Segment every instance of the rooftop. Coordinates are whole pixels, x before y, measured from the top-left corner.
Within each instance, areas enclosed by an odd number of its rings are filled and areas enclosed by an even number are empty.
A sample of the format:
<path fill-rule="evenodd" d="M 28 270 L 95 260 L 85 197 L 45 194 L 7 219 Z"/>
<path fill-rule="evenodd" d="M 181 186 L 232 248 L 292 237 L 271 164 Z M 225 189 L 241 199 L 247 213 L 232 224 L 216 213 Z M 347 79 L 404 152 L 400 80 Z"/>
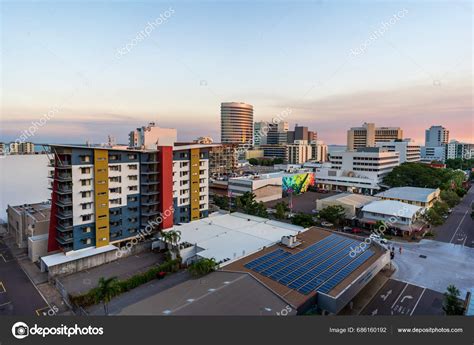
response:
<path fill-rule="evenodd" d="M 237 259 L 272 245 L 281 240 L 282 236 L 293 235 L 305 230 L 298 226 L 235 212 L 231 214 L 214 213 L 207 218 L 205 218 L 180 225 L 176 225 L 172 228 L 181 232 L 181 243 L 188 242 L 186 243 L 195 244 L 201 249 L 196 255 L 205 258 L 213 258 L 217 261 L 227 261 Z"/>
<path fill-rule="evenodd" d="M 245 272 L 251 275 L 279 296 L 287 301 L 289 305 L 298 308 L 318 293 L 324 293 L 335 298 L 348 287 L 353 281 L 367 270 L 384 253 L 383 249 L 372 243 L 365 252 L 370 255 L 358 267 L 354 266 L 352 270 L 346 270 L 351 260 L 349 253 L 351 247 L 355 247 L 360 243 L 361 239 L 357 237 L 345 234 L 336 234 L 320 228 L 313 227 L 297 236 L 302 245 L 292 248 L 277 244 L 229 264 L 220 270 L 236 272 Z M 333 280 L 343 267 L 347 274 L 337 281 Z M 275 255 L 276 251 L 280 253 L 278 258 L 268 259 L 269 255 Z M 255 260 L 266 267 L 254 266 Z M 325 286 L 324 292 L 315 292 Z M 304 281 L 298 284 L 299 279 Z M 311 286 L 312 282 L 317 284 Z"/>
<path fill-rule="evenodd" d="M 119 315 L 239 315 L 245 316 L 254 315 L 276 315 L 284 310 L 288 306 L 285 301 L 247 274 L 217 271 L 207 275 L 202 279 L 191 279 L 146 298 L 122 309 Z M 297 311 L 291 310 L 287 315 L 293 315 Z"/>
<path fill-rule="evenodd" d="M 51 208 L 51 204 L 45 201 L 45 202 L 30 204 L 25 204 L 14 206 L 9 206 L 13 209 L 18 213 L 24 213 L 30 216 L 37 221 L 49 221 L 50 217 Z"/>
<path fill-rule="evenodd" d="M 418 212 L 424 208 L 417 206 L 408 204 L 403 202 L 392 200 L 378 200 L 380 201 L 375 201 L 368 204 L 363 207 L 361 211 L 389 215 L 397 217 L 411 218 Z"/>
<path fill-rule="evenodd" d="M 360 208 L 369 203 L 380 199 L 377 198 L 372 196 L 352 193 L 339 193 L 341 194 L 336 194 L 320 200 L 323 201 L 337 201 L 346 204 L 351 205 L 357 208 Z"/>
<path fill-rule="evenodd" d="M 75 251 L 72 251 L 68 253 L 59 253 L 53 254 L 46 256 L 41 257 L 42 262 L 47 266 L 45 267 L 51 267 L 73 261 L 92 256 L 110 251 L 118 250 L 117 246 L 111 245 L 105 245 L 107 246 L 99 247 L 87 248 Z"/>
<path fill-rule="evenodd" d="M 391 198 L 395 199 L 422 202 L 428 202 L 431 200 L 430 197 L 432 194 L 438 191 L 438 189 L 425 188 L 413 187 L 395 187 L 383 192 L 376 194 L 376 196 L 384 198 Z"/>

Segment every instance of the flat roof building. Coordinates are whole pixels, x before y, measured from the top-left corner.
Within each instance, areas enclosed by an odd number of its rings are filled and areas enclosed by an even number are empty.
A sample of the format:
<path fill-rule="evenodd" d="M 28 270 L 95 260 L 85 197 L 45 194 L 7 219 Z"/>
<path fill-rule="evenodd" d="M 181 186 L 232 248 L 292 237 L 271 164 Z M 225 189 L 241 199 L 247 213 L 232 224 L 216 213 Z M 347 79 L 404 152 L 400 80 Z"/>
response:
<path fill-rule="evenodd" d="M 395 187 L 380 193 L 375 196 L 385 200 L 394 200 L 403 202 L 408 204 L 422 207 L 427 208 L 431 207 L 436 201 L 440 199 L 440 189 L 438 188 L 434 189 L 430 188 L 410 187 Z"/>
<path fill-rule="evenodd" d="M 379 200 L 378 198 L 372 196 L 359 194 L 349 193 L 341 193 L 322 199 L 316 199 L 316 210 L 320 211 L 321 210 L 329 206 L 342 206 L 345 211 L 345 219 L 352 219 L 359 216 L 362 208 L 366 205 L 374 201 Z"/>

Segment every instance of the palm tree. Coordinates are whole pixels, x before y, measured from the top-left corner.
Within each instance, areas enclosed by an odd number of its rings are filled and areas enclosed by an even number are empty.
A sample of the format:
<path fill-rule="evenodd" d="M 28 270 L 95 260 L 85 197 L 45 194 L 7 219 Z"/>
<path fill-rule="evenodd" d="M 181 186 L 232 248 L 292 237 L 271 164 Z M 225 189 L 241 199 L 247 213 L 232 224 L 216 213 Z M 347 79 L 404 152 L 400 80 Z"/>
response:
<path fill-rule="evenodd" d="M 213 258 L 207 259 L 209 258 L 204 258 L 192 263 L 189 267 L 189 271 L 195 276 L 200 276 L 205 275 L 215 270 L 218 266 L 218 265 L 215 259 Z"/>
<path fill-rule="evenodd" d="M 96 289 L 96 300 L 102 302 L 104 306 L 104 311 L 105 315 L 108 315 L 108 304 L 115 295 L 120 291 L 120 286 L 116 283 L 118 282 L 117 277 L 112 277 L 107 279 L 101 276 L 98 283 L 98 287 Z"/>
<path fill-rule="evenodd" d="M 166 249 L 170 250 L 169 249 L 168 244 L 171 244 L 172 248 L 171 250 L 174 250 L 177 257 L 179 257 L 179 251 L 178 244 L 181 239 L 181 231 L 177 230 L 168 230 L 170 231 L 166 231 L 162 232 L 162 239 L 166 244 Z"/>
<path fill-rule="evenodd" d="M 460 294 L 460 291 L 453 285 L 448 285 L 447 290 L 444 294 L 445 298 L 443 306 L 443 310 L 445 311 L 446 315 L 463 315 L 464 309 L 462 303 L 459 298 Z"/>

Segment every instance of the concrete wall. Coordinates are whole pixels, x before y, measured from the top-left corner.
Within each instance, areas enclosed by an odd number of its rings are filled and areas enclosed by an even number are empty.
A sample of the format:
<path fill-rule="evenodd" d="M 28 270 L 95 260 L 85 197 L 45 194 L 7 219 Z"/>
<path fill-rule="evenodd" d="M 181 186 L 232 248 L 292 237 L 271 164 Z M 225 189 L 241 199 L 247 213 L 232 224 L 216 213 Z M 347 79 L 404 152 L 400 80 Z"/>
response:
<path fill-rule="evenodd" d="M 43 256 L 47 255 L 48 236 L 38 236 L 36 239 L 31 237 L 28 238 L 28 255 L 31 261 L 33 262 L 37 262 L 41 256 Z"/>

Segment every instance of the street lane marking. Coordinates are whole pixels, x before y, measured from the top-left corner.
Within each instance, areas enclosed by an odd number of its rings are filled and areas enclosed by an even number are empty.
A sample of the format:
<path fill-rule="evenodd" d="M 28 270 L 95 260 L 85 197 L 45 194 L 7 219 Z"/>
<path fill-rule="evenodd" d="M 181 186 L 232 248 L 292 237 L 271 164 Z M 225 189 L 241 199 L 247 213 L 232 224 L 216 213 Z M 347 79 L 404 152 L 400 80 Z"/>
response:
<path fill-rule="evenodd" d="M 3 282 L 0 281 L 0 285 L 1 289 L 0 288 L 0 293 L 5 293 L 6 291 L 6 289 L 3 283 Z"/>
<path fill-rule="evenodd" d="M 401 297 L 408 286 L 409 284 L 407 283 L 404 288 L 399 295 L 393 304 L 391 308 L 392 310 L 400 298 Z"/>
<path fill-rule="evenodd" d="M 417 307 L 417 306 L 426 290 L 426 288 L 424 288 L 417 301 L 410 314 L 410 316 L 413 314 Z"/>
<path fill-rule="evenodd" d="M 2 304 L 0 304 L 0 307 L 2 307 L 6 305 L 11 304 L 11 301 L 7 302 Z"/>
<path fill-rule="evenodd" d="M 452 242 L 455 236 L 459 230 L 460 227 L 463 221 L 469 210 L 468 208 L 464 214 L 456 229 L 456 230 L 452 237 L 450 241 L 450 243 L 453 243 L 454 245 L 454 242 Z"/>

